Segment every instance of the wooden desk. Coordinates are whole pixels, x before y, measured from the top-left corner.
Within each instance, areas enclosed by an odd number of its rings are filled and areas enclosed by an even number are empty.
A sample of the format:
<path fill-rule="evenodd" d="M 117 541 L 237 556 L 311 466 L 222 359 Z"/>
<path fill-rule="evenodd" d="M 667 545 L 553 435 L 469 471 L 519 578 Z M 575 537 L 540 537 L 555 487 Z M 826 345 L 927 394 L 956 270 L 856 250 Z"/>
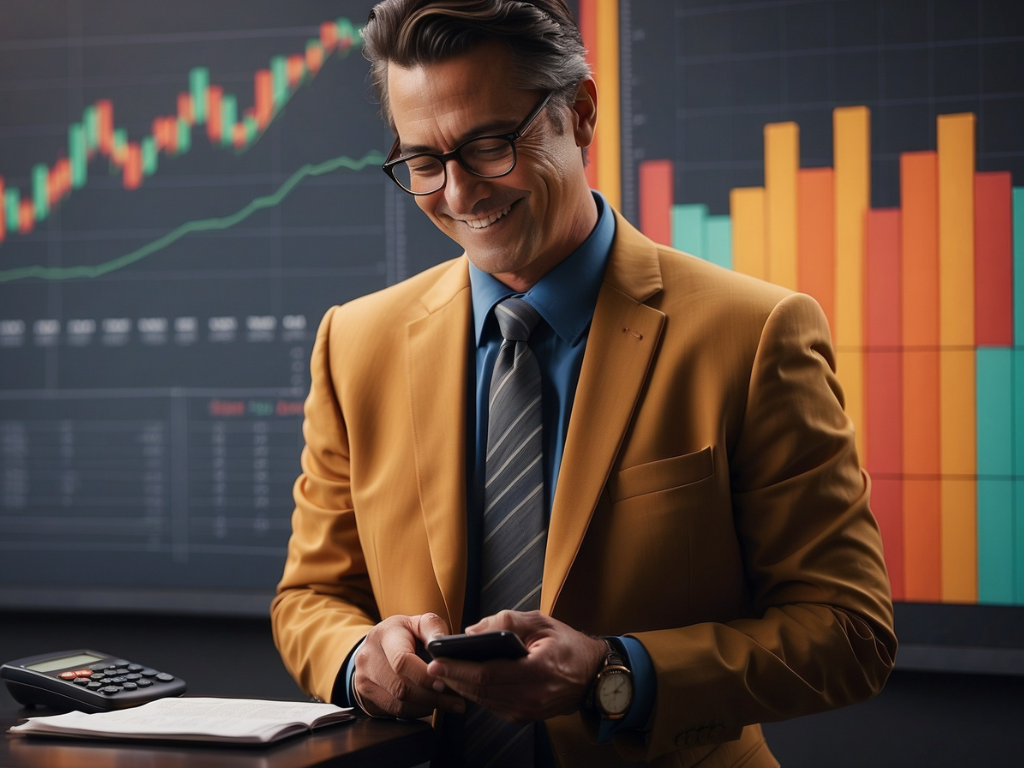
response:
<path fill-rule="evenodd" d="M 140 766 L 151 768 L 345 768 L 408 768 L 429 762 L 435 752 L 434 732 L 425 721 L 387 721 L 362 718 L 346 723 L 328 727 L 305 736 L 297 736 L 267 747 L 240 747 L 191 743 L 185 744 L 95 741 L 12 736 L 6 731 L 21 718 L 44 714 L 44 710 L 0 709 L 0 765 L 4 768 L 121 768 Z"/>

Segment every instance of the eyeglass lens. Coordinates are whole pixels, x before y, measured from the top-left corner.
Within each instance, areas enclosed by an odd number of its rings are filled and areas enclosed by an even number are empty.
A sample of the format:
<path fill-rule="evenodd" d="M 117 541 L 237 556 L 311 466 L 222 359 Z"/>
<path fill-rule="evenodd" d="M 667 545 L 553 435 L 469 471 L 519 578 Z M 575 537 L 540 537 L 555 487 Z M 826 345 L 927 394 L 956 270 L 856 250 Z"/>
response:
<path fill-rule="evenodd" d="M 506 138 L 482 137 L 468 142 L 460 147 L 456 156 L 461 165 L 469 171 L 481 177 L 497 177 L 507 174 L 515 164 L 515 152 L 513 143 Z M 411 158 L 395 165 L 393 169 L 396 179 L 405 189 L 418 194 L 430 193 L 444 186 L 446 175 L 446 168 L 437 158 L 423 155 Z"/>

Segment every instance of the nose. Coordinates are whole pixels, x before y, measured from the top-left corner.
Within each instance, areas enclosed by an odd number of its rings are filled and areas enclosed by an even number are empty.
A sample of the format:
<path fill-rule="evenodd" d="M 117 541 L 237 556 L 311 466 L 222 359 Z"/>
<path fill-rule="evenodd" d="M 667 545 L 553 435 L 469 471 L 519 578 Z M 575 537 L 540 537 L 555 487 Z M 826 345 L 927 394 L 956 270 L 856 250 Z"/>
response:
<path fill-rule="evenodd" d="M 473 212 L 474 205 L 488 195 L 488 180 L 471 173 L 464 168 L 458 161 L 453 158 L 446 164 L 446 184 L 444 189 L 445 201 L 453 213 L 467 215 Z"/>

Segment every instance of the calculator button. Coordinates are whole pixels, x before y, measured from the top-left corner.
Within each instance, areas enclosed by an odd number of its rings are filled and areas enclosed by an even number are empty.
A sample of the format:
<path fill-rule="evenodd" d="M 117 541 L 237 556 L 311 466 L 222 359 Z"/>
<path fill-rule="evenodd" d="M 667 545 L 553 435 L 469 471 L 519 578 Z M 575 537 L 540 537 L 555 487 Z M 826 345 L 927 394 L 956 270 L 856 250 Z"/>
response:
<path fill-rule="evenodd" d="M 99 692 L 110 695 L 122 691 L 121 687 L 112 685 L 108 685 L 99 689 Z"/>
<path fill-rule="evenodd" d="M 112 666 L 107 666 L 103 671 L 107 673 L 112 675 L 116 672 L 117 668 L 118 667 Z"/>
<path fill-rule="evenodd" d="M 151 668 L 145 668 L 141 670 L 141 674 L 146 677 L 154 677 L 160 673 L 156 670 Z"/>
<path fill-rule="evenodd" d="M 121 676 L 117 676 L 112 678 L 108 678 L 107 682 L 113 684 L 120 684 L 126 682 L 127 677 Z"/>
<path fill-rule="evenodd" d="M 141 679 L 141 675 L 137 673 L 130 673 L 125 676 L 126 680 L 131 681 L 137 681 Z"/>
<path fill-rule="evenodd" d="M 66 671 L 59 674 L 59 678 L 66 680 L 72 680 L 77 677 L 77 673 L 74 671 Z"/>
<path fill-rule="evenodd" d="M 174 680 L 173 676 L 167 673 L 159 673 L 156 677 L 156 679 L 162 682 L 169 682 Z"/>
<path fill-rule="evenodd" d="M 91 679 L 95 681 L 101 681 L 105 679 L 105 673 L 101 672 L 96 672 L 91 675 Z"/>
<path fill-rule="evenodd" d="M 83 677 L 79 677 L 74 679 L 74 683 L 81 686 L 87 685 L 91 681 L 87 678 Z"/>
<path fill-rule="evenodd" d="M 139 687 L 135 682 L 125 682 L 123 685 L 124 690 L 135 690 Z"/>
<path fill-rule="evenodd" d="M 132 664 L 127 665 L 127 669 L 131 672 L 140 672 L 143 668 L 141 665 L 132 663 Z"/>
<path fill-rule="evenodd" d="M 147 687 L 153 685 L 153 681 L 145 678 L 137 680 L 137 685 L 140 687 Z"/>
<path fill-rule="evenodd" d="M 116 659 L 109 663 L 112 665 L 118 667 L 123 667 L 127 666 L 130 662 L 124 659 Z"/>
<path fill-rule="evenodd" d="M 101 688 L 102 684 L 96 681 L 87 682 L 86 687 L 91 690 L 95 690 Z"/>

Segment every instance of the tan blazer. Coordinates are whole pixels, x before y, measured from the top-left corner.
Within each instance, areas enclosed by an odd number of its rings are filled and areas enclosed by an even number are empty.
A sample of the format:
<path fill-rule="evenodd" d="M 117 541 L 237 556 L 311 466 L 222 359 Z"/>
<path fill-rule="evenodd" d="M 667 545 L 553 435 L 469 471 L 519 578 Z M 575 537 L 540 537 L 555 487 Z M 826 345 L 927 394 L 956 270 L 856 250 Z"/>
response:
<path fill-rule="evenodd" d="M 546 721 L 555 751 L 564 766 L 624 765 L 626 760 L 654 760 L 664 766 L 776 766 L 756 724 L 846 705 L 879 692 L 892 666 L 896 647 L 891 601 L 879 533 L 868 505 L 869 477 L 859 468 L 823 313 L 811 298 L 722 269 L 654 243 L 617 216 L 617 232 L 593 319 L 570 422 L 550 522 L 540 609 L 586 633 L 635 636 L 651 655 L 658 681 L 650 732 L 617 735 L 614 745 L 593 744 L 578 714 Z M 470 283 L 465 255 L 378 293 L 329 310 L 320 327 L 312 357 L 312 387 L 306 404 L 305 439 L 288 560 L 272 610 L 275 639 L 285 664 L 304 690 L 327 701 L 347 654 L 381 616 L 436 612 L 458 631 L 465 593 L 466 539 L 467 373 L 472 347 Z"/>

